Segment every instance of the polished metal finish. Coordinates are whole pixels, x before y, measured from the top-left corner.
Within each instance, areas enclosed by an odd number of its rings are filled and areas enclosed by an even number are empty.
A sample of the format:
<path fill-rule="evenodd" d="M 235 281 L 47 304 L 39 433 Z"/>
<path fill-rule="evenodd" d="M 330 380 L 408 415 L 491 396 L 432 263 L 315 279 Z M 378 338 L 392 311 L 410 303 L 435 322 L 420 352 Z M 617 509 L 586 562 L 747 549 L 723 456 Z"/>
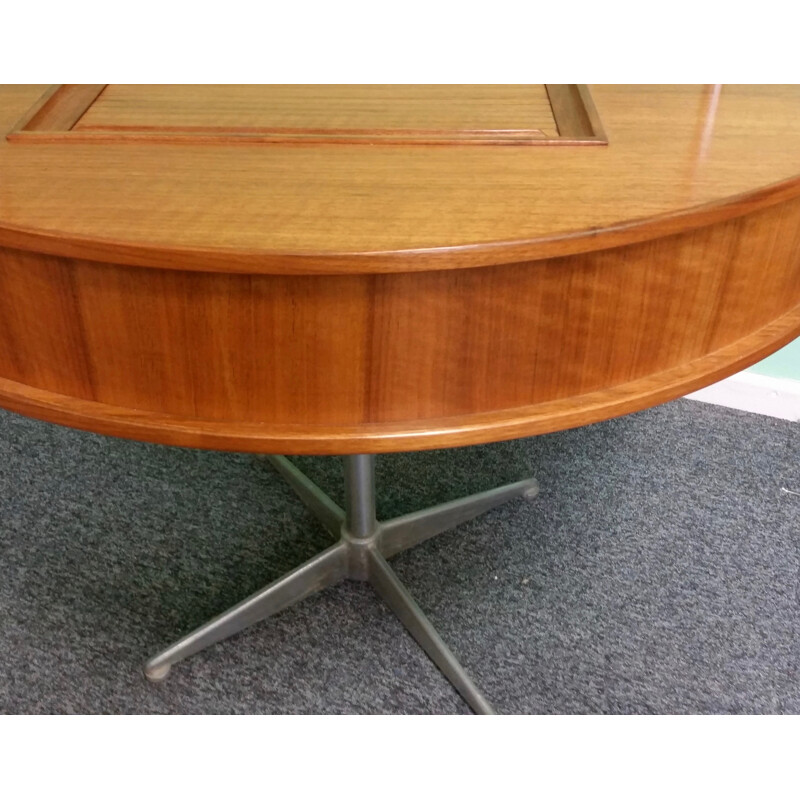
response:
<path fill-rule="evenodd" d="M 340 582 L 347 576 L 347 547 L 341 542 L 332 546 L 305 563 L 193 631 L 147 662 L 144 669 L 147 677 L 156 680 L 163 679 L 171 665 L 241 631 L 246 628 L 298 602 L 311 594 Z"/>
<path fill-rule="evenodd" d="M 374 470 L 375 455 L 358 455 L 344 458 L 345 486 L 345 501 L 346 509 L 345 532 L 355 539 L 365 539 L 374 535 L 376 531 L 375 486 Z"/>
<path fill-rule="evenodd" d="M 473 682 L 452 652 L 443 641 L 416 602 L 380 553 L 373 550 L 370 554 L 370 582 L 384 601 L 405 626 L 420 646 L 476 713 L 494 715 L 495 711 Z"/>
<path fill-rule="evenodd" d="M 344 510 L 335 503 L 301 471 L 285 457 L 269 455 L 265 457 L 285 480 L 302 501 L 312 512 L 331 535 L 338 539 L 345 517 Z"/>
<path fill-rule="evenodd" d="M 535 498 L 539 491 L 538 483 L 533 479 L 527 479 L 437 505 L 430 508 L 400 516 L 380 524 L 378 547 L 383 557 L 388 558 L 425 541 L 433 536 L 451 529 L 516 497 Z"/>
<path fill-rule="evenodd" d="M 528 479 L 382 522 L 376 520 L 374 455 L 345 456 L 345 510 L 341 508 L 287 459 L 281 456 L 268 456 L 270 462 L 327 530 L 339 538 L 338 542 L 297 568 L 181 639 L 147 662 L 144 673 L 151 680 L 163 680 L 168 673 L 171 665 L 272 615 L 316 592 L 347 579 L 368 580 L 432 660 L 476 713 L 488 714 L 494 711 L 392 570 L 386 559 L 516 497 L 531 499 L 539 492 L 535 479 Z"/>

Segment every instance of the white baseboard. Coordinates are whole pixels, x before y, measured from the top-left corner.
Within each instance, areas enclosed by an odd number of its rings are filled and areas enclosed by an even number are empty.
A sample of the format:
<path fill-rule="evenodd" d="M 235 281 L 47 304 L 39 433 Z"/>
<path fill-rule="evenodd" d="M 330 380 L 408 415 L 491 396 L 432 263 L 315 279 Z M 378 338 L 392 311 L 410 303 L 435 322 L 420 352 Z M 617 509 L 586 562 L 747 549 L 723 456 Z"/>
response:
<path fill-rule="evenodd" d="M 800 381 L 773 377 L 745 371 L 685 396 L 690 399 L 793 421 L 800 421 Z"/>

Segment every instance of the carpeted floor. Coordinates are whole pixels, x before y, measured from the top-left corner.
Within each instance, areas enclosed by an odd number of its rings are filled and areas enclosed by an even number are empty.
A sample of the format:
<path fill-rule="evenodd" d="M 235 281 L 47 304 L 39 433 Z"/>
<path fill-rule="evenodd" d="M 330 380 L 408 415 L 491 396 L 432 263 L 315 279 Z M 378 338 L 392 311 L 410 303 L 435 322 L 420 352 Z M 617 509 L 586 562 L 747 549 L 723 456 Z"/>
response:
<path fill-rule="evenodd" d="M 378 514 L 384 518 L 534 474 L 543 490 L 533 503 L 513 502 L 397 558 L 392 563 L 430 618 L 500 713 L 800 713 L 800 425 L 688 401 L 679 401 L 641 413 L 572 431 L 503 444 L 378 458 Z M 7 713 L 468 713 L 467 707 L 368 587 L 353 582 L 331 589 L 173 668 L 166 683 L 151 685 L 139 669 L 146 657 L 328 545 L 328 537 L 263 460 L 249 456 L 186 450 L 105 438 L 0 413 L 0 711 Z M 318 483 L 341 502 L 341 466 L 336 458 L 296 459 Z"/>

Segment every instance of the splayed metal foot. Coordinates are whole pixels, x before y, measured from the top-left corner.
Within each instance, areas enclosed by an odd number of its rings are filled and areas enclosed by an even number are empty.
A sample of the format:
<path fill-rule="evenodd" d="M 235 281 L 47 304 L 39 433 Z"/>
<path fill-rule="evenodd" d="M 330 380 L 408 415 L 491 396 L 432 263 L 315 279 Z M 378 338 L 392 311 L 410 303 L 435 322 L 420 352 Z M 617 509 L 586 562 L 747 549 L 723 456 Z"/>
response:
<path fill-rule="evenodd" d="M 161 672 L 173 664 L 237 633 L 250 626 L 271 616 L 316 592 L 340 582 L 347 575 L 347 547 L 342 543 L 338 543 L 198 628 L 149 660 L 145 666 L 145 674 L 152 680 L 167 675 Z"/>
<path fill-rule="evenodd" d="M 494 710 L 439 635 L 385 559 L 378 552 L 374 551 L 370 555 L 370 582 L 387 605 L 395 613 L 417 642 L 464 699 L 477 714 L 495 714 Z"/>

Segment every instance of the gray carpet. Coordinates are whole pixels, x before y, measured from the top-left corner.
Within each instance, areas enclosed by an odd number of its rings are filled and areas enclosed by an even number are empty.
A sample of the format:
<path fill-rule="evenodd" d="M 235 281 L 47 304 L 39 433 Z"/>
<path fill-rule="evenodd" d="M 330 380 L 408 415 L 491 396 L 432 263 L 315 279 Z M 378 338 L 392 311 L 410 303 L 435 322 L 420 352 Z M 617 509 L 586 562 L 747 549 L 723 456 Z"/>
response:
<path fill-rule="evenodd" d="M 535 502 L 516 501 L 394 559 L 395 569 L 500 713 L 800 713 L 800 552 L 800 425 L 687 401 L 679 402 L 577 430 L 509 443 L 378 458 L 378 513 L 385 518 L 535 473 L 543 489 Z M 0 412 L 0 710 L 6 713 L 468 713 L 466 706 L 367 586 L 351 583 L 327 591 L 177 666 L 164 684 L 150 685 L 139 671 L 144 658 L 328 545 L 327 536 L 265 462 L 250 456 L 178 449 L 99 437 Z M 297 462 L 341 503 L 340 460 L 303 457 Z"/>

